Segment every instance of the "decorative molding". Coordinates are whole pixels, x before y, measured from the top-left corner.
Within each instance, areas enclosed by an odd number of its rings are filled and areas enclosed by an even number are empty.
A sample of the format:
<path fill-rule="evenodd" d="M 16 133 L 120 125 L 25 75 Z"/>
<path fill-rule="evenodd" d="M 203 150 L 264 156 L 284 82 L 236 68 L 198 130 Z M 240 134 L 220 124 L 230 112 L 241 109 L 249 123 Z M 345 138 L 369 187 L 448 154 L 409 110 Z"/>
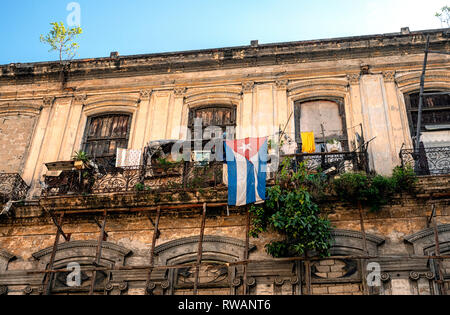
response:
<path fill-rule="evenodd" d="M 275 87 L 279 90 L 286 90 L 289 83 L 289 80 L 285 79 L 280 79 L 282 80 L 276 80 L 275 83 Z"/>
<path fill-rule="evenodd" d="M 16 256 L 7 252 L 4 250 L 0 249 L 0 258 L 6 260 L 8 262 L 14 259 L 15 257 L 16 259 Z"/>
<path fill-rule="evenodd" d="M 40 114 L 41 109 L 43 108 L 43 104 L 29 103 L 25 103 L 22 101 L 18 102 L 14 101 L 9 101 L 11 102 L 1 103 L 0 106 L 0 115 L 11 115 L 15 114 L 26 115 L 36 116 Z"/>
<path fill-rule="evenodd" d="M 242 83 L 242 91 L 245 93 L 252 93 L 255 85 L 255 82 L 253 81 L 247 81 Z"/>
<path fill-rule="evenodd" d="M 358 231 L 344 230 L 334 230 L 331 232 L 333 239 L 333 245 L 331 249 L 332 255 L 336 256 L 345 255 L 357 255 L 364 254 L 363 237 L 362 233 Z M 370 255 L 378 256 L 378 247 L 384 244 L 385 240 L 375 235 L 368 234 L 366 235 L 367 247 Z"/>
<path fill-rule="evenodd" d="M 415 254 L 420 255 L 429 254 L 433 254 L 435 250 L 435 237 L 433 228 L 428 228 L 404 238 L 405 242 L 413 245 Z M 450 224 L 443 225 L 438 226 L 439 239 L 442 253 L 450 250 L 450 244 L 449 246 L 450 238 Z"/>
<path fill-rule="evenodd" d="M 140 100 L 148 100 L 150 98 L 153 91 L 151 90 L 140 90 Z"/>
<path fill-rule="evenodd" d="M 81 248 L 85 248 L 92 249 L 96 250 L 98 245 L 98 241 L 69 241 L 71 242 L 66 242 L 58 245 L 57 249 L 57 253 L 61 251 L 68 250 L 76 250 Z M 114 252 L 119 256 L 125 257 L 131 254 L 132 251 L 124 247 L 112 243 L 106 242 L 102 242 L 102 249 L 110 250 Z M 51 255 L 53 247 L 49 247 L 33 254 L 31 256 L 37 260 L 41 260 L 45 256 Z"/>
<path fill-rule="evenodd" d="M 416 281 L 420 279 L 420 278 L 424 278 L 428 280 L 431 280 L 435 279 L 435 275 L 432 271 L 424 272 L 411 271 L 409 275 L 409 278 L 412 280 Z"/>
<path fill-rule="evenodd" d="M 182 246 L 190 244 L 198 244 L 199 238 L 198 236 L 191 237 L 174 240 L 156 247 L 154 251 L 155 255 L 158 255 L 165 251 L 169 251 L 173 248 Z M 245 248 L 245 242 L 238 239 L 228 237 L 208 235 L 205 235 L 203 239 L 203 243 L 221 243 L 234 246 L 235 247 L 240 247 Z M 249 251 L 257 247 L 251 244 Z"/>
<path fill-rule="evenodd" d="M 174 93 L 175 97 L 179 97 L 178 98 L 184 97 L 187 91 L 187 88 L 185 87 L 178 87 L 174 88 Z"/>
<path fill-rule="evenodd" d="M 348 93 L 348 80 L 344 78 L 322 78 L 320 79 L 312 79 L 308 80 L 296 81 L 289 82 L 287 89 L 291 100 L 295 101 L 312 98 L 345 98 Z"/>
<path fill-rule="evenodd" d="M 360 73 L 352 73 L 354 74 L 349 74 L 347 75 L 347 79 L 350 85 L 358 85 L 360 83 L 360 79 L 361 75 Z"/>
<path fill-rule="evenodd" d="M 390 281 L 391 279 L 391 275 L 389 273 L 383 272 L 380 277 L 382 282 L 386 282 L 385 283 Z"/>
<path fill-rule="evenodd" d="M 43 103 L 44 107 L 51 107 L 56 99 L 57 98 L 53 96 L 47 97 L 48 96 L 44 97 L 43 98 Z"/>
<path fill-rule="evenodd" d="M 386 71 L 382 73 L 383 77 L 385 82 L 395 82 L 396 71 Z"/>
<path fill-rule="evenodd" d="M 78 95 L 74 95 L 74 100 L 76 103 L 80 103 L 84 105 L 87 99 L 87 95 L 85 94 L 80 94 Z"/>
<path fill-rule="evenodd" d="M 6 286 L 0 286 L 0 296 L 5 295 L 8 293 L 8 287 Z"/>
<path fill-rule="evenodd" d="M 434 230 L 433 228 L 430 228 L 426 229 L 411 235 L 404 238 L 405 240 L 406 241 L 412 244 L 422 239 L 431 237 L 432 235 L 434 238 Z M 446 225 L 439 225 L 438 228 L 438 232 L 439 234 L 443 233 L 450 232 L 450 224 Z"/>

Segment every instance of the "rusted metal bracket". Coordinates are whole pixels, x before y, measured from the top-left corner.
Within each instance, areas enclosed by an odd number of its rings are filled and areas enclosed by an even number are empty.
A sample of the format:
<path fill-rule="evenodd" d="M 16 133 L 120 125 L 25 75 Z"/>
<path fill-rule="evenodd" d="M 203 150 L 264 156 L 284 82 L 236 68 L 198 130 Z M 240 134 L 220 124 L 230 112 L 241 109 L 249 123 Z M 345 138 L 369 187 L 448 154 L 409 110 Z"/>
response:
<path fill-rule="evenodd" d="M 201 261 L 202 261 L 203 251 L 203 243 L 204 233 L 206 222 L 207 203 L 204 203 L 203 208 L 203 213 L 202 217 L 201 230 L 200 234 L 198 247 L 197 262 L 195 268 L 195 277 L 193 295 L 198 295 L 199 274 Z"/>
<path fill-rule="evenodd" d="M 101 261 L 102 249 L 103 242 L 105 238 L 105 230 L 107 218 L 107 212 L 105 209 L 104 213 L 104 217 L 103 222 L 101 225 L 101 229 L 100 234 L 98 240 L 98 244 L 96 254 L 96 259 L 93 264 L 95 265 L 93 266 L 99 266 Z M 90 288 L 89 295 L 94 295 L 96 276 L 97 278 L 97 271 L 94 271 L 93 274 Z"/>
<path fill-rule="evenodd" d="M 161 213 L 161 207 L 158 207 L 156 221 L 155 225 L 149 216 L 149 218 L 154 226 L 154 230 L 151 249 L 150 256 L 150 269 L 149 267 L 145 288 L 145 293 L 146 295 L 150 295 L 152 293 L 150 289 L 149 291 L 149 286 L 151 281 L 151 277 L 154 265 L 154 253 L 157 239 L 159 238 L 160 234 L 159 225 Z"/>

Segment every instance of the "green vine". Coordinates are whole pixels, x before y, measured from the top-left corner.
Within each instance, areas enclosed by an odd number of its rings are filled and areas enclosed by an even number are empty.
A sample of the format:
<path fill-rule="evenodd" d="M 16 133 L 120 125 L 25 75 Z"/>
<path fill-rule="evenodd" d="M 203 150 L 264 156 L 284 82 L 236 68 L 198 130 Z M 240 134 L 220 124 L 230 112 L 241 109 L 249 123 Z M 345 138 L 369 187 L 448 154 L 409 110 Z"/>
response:
<path fill-rule="evenodd" d="M 331 246 L 331 224 L 329 220 L 321 216 L 319 207 L 309 189 L 322 180 L 320 174 L 309 174 L 303 164 L 299 165 L 296 172 L 290 171 L 291 167 L 291 160 L 287 159 L 282 163 L 282 168 L 273 187 L 268 188 L 266 203 L 262 206 L 252 206 L 250 210 L 252 217 L 252 223 L 251 236 L 255 237 L 271 228 L 282 235 L 285 240 L 279 241 L 273 241 L 266 245 L 266 251 L 275 258 L 294 256 L 301 256 L 310 252 L 315 252 L 321 256 L 329 256 L 329 250 Z"/>
<path fill-rule="evenodd" d="M 374 212 L 379 211 L 381 207 L 390 203 L 396 194 L 405 192 L 414 193 L 416 186 L 417 178 L 412 167 L 395 167 L 392 177 L 386 177 L 379 175 L 370 175 L 363 173 L 347 173 L 335 179 L 332 183 L 332 188 L 340 201 L 348 202 L 354 205 L 360 205 Z"/>
<path fill-rule="evenodd" d="M 337 197 L 337 201 L 347 202 L 369 208 L 373 211 L 377 211 L 390 202 L 396 194 L 406 192 L 413 193 L 416 188 L 417 177 L 411 167 L 399 167 L 395 168 L 391 177 L 361 173 L 347 173 L 333 179 L 322 173 L 309 173 L 304 164 L 297 165 L 297 171 L 292 171 L 292 162 L 289 158 L 282 162 L 282 166 L 273 186 L 267 189 L 266 204 L 259 206 L 254 205 L 249 209 L 252 216 L 252 224 L 250 235 L 255 238 L 270 228 L 282 236 L 284 240 L 271 242 L 266 245 L 266 251 L 275 258 L 299 256 L 312 252 L 318 256 L 325 257 L 330 256 L 331 240 L 331 223 L 321 212 L 318 204 L 328 200 L 332 197 Z"/>

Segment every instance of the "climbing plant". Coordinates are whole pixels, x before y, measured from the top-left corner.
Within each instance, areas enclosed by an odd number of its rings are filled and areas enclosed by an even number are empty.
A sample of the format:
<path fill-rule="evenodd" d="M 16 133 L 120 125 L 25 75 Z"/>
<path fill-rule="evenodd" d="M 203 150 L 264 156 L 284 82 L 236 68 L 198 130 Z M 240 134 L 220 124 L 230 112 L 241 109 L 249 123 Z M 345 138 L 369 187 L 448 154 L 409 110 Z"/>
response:
<path fill-rule="evenodd" d="M 310 252 L 315 252 L 321 256 L 329 256 L 329 250 L 331 246 L 331 222 L 321 214 L 320 209 L 314 197 L 309 191 L 310 188 L 315 186 L 323 180 L 322 174 L 309 174 L 303 164 L 298 165 L 296 171 L 290 171 L 291 167 L 291 160 L 287 159 L 283 161 L 281 170 L 277 177 L 274 186 L 267 189 L 267 199 L 265 204 L 261 206 L 252 206 L 250 210 L 252 217 L 252 223 L 251 236 L 256 237 L 270 228 L 281 234 L 284 239 L 280 241 L 273 241 L 266 245 L 266 249 L 268 253 L 276 258 L 294 256 L 301 256 Z"/>

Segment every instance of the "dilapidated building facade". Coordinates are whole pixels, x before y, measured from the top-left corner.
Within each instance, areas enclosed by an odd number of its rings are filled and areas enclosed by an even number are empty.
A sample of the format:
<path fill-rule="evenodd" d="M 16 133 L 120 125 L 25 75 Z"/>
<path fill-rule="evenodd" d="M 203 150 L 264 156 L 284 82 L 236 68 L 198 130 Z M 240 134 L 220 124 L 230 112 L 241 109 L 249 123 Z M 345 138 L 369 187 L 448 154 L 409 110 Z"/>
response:
<path fill-rule="evenodd" d="M 427 35 L 432 50 L 446 52 L 450 49 L 448 29 L 412 32 L 404 28 L 401 33 L 335 39 L 248 46 L 218 49 L 121 57 L 117 52 L 106 58 L 0 66 L 0 185 L 2 208 L 0 219 L 0 294 L 193 294 L 387 294 L 446 294 L 443 280 L 450 279 L 450 260 L 443 260 L 440 269 L 434 256 L 450 253 L 450 176 L 450 99 L 450 66 L 448 54 L 429 54 L 425 90 L 429 93 L 424 102 L 421 151 L 427 157 L 418 195 L 399 195 L 379 213 L 366 213 L 362 223 L 358 210 L 331 199 L 322 209 L 334 224 L 332 258 L 319 260 L 275 260 L 266 253 L 264 245 L 278 236 L 268 232 L 257 239 L 247 238 L 247 208 L 227 208 L 227 188 L 223 165 L 194 160 L 170 170 L 151 162 L 152 143 L 187 139 L 194 127 L 194 118 L 203 118 L 203 128 L 214 125 L 224 131 L 235 126 L 234 138 L 275 136 L 282 130 L 287 139 L 300 144 L 302 132 L 314 132 L 317 151 L 303 156 L 319 165 L 337 162 L 337 171 L 361 170 L 390 175 L 394 167 L 414 159 L 413 141 L 417 126 L 418 99 Z M 97 173 L 92 177 L 86 169 L 78 169 L 72 157 L 83 151 L 97 162 Z M 381 284 L 375 287 L 366 285 L 367 265 L 370 261 L 380 264 Z M 81 285 L 70 286 L 67 282 L 71 262 L 81 266 Z M 118 149 L 137 152 L 137 160 L 119 163 Z M 333 154 L 322 149 L 331 142 L 339 147 Z M 433 228 L 433 219 L 437 222 L 437 234 Z M 434 208 L 436 217 L 430 220 Z"/>

